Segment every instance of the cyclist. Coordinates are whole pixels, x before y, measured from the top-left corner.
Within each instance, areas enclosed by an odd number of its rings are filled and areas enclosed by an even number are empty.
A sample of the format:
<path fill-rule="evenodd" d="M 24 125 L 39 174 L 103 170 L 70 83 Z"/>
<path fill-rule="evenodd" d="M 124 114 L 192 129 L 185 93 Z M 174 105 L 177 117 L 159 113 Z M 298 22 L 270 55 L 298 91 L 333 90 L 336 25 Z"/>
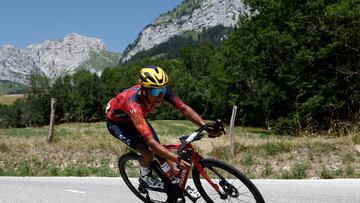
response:
<path fill-rule="evenodd" d="M 140 74 L 139 84 L 125 90 L 109 101 L 106 109 L 107 127 L 110 133 L 115 137 L 137 151 L 140 155 L 140 178 L 144 181 L 151 187 L 158 188 L 163 187 L 163 182 L 158 178 L 154 178 L 151 173 L 150 166 L 155 155 L 161 164 L 161 168 L 166 174 L 171 170 L 166 160 L 174 162 L 182 169 L 190 167 L 189 163 L 178 158 L 178 156 L 171 152 L 160 144 L 158 136 L 151 125 L 146 118 L 146 115 L 160 105 L 164 99 L 176 108 L 188 119 L 200 126 L 205 124 L 204 120 L 190 107 L 184 103 L 181 99 L 171 92 L 169 90 L 167 86 L 168 82 L 168 76 L 160 67 L 152 66 L 148 66 L 140 70 Z M 214 131 L 208 132 L 213 136 L 221 136 L 223 132 Z"/>

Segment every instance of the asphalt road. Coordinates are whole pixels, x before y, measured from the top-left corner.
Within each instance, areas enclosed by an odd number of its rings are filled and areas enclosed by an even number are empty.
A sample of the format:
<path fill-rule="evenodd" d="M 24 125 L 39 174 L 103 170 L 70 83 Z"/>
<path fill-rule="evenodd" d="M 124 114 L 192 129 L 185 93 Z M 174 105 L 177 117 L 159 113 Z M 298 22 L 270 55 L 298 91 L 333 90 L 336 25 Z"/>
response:
<path fill-rule="evenodd" d="M 24 202 L 29 203 L 66 203 L 70 202 L 83 203 L 104 202 L 109 203 L 122 202 L 126 203 L 135 202 L 141 202 L 131 192 L 127 187 L 121 178 L 76 177 L 0 177 L 0 203 L 20 203 Z M 332 202 L 336 203 L 345 202 L 353 203 L 356 202 L 360 203 L 360 179 L 335 179 L 331 180 L 252 180 L 263 195 L 266 202 L 282 202 L 286 203 L 295 202 L 322 202 L 327 203 Z"/>

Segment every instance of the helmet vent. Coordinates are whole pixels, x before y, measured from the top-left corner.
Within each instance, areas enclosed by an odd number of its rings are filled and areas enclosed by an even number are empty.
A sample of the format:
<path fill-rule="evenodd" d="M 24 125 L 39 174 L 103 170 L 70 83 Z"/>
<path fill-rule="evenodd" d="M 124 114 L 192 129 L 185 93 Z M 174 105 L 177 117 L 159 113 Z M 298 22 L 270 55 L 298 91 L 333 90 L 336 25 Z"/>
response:
<path fill-rule="evenodd" d="M 140 74 L 139 74 L 140 80 L 144 82 L 147 82 L 149 80 L 145 77 L 144 77 Z"/>
<path fill-rule="evenodd" d="M 159 78 L 155 76 L 159 83 L 162 83 L 163 81 L 163 79 L 159 79 Z"/>
<path fill-rule="evenodd" d="M 147 80 L 148 78 L 151 82 L 156 83 L 155 79 L 148 73 L 147 72 L 145 73 Z"/>

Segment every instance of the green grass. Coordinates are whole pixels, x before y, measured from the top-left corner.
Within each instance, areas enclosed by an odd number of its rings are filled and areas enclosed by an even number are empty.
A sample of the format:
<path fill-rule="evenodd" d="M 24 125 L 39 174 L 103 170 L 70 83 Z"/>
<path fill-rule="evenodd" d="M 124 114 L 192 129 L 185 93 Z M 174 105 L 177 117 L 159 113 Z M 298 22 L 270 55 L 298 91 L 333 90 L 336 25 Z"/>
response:
<path fill-rule="evenodd" d="M 316 136 L 303 136 L 294 137 L 273 135 L 267 129 L 235 127 L 235 156 L 230 155 L 229 144 L 229 135 L 214 139 L 205 138 L 193 144 L 204 157 L 216 158 L 232 164 L 251 178 L 287 178 L 296 179 L 316 177 L 325 178 L 360 178 L 360 153 L 356 149 L 354 139 L 356 132 L 350 136 L 328 136 L 324 137 Z M 55 125 L 55 141 L 47 144 L 48 127 L 0 129 L 0 175 L 23 176 L 118 176 L 117 161 L 119 156 L 131 150 L 108 133 L 104 122 L 97 123 L 74 123 Z M 160 121 L 150 121 L 157 132 L 162 143 L 170 143 L 179 142 L 177 137 L 192 133 L 198 127 L 188 121 L 158 120 Z"/>
<path fill-rule="evenodd" d="M 97 71 L 103 71 L 105 68 L 110 67 L 115 67 L 119 62 L 121 55 L 121 54 L 113 52 L 105 51 L 101 51 L 99 52 L 90 52 L 90 59 L 87 60 L 80 65 L 79 68 L 85 68 L 83 69 L 93 68 Z"/>
<path fill-rule="evenodd" d="M 286 170 L 282 171 L 281 178 L 284 179 L 303 179 L 307 177 L 306 172 L 309 167 L 306 163 L 297 163 L 293 165 L 289 171 Z"/>
<path fill-rule="evenodd" d="M 172 18 L 179 18 L 182 16 L 189 14 L 191 14 L 192 11 L 200 7 L 200 1 L 198 0 L 186 0 L 180 5 L 176 7 L 176 9 L 165 14 L 161 14 L 161 16 L 165 16 L 169 15 Z"/>
<path fill-rule="evenodd" d="M 8 105 L 13 104 L 16 100 L 24 97 L 24 95 L 22 94 L 11 94 L 9 95 L 4 95 L 0 96 L 0 104 L 3 104 Z"/>
<path fill-rule="evenodd" d="M 290 143 L 280 142 L 268 142 L 262 147 L 260 147 L 265 149 L 265 154 L 268 156 L 275 156 L 282 153 L 290 152 L 291 150 L 291 145 Z"/>
<path fill-rule="evenodd" d="M 43 127 L 39 128 L 18 128 L 4 129 L 0 129 L 0 137 L 22 138 L 42 137 L 44 137 L 46 136 L 48 132 L 48 128 L 46 127 Z"/>
<path fill-rule="evenodd" d="M 265 165 L 265 169 L 263 171 L 262 176 L 266 178 L 271 176 L 272 174 L 273 169 L 272 168 L 270 163 L 268 161 Z"/>
<path fill-rule="evenodd" d="M 185 120 L 178 120 L 174 121 L 170 120 L 163 120 L 159 121 L 150 121 L 152 124 L 154 129 L 157 133 L 157 134 L 161 136 L 172 137 L 178 137 L 184 135 L 188 135 L 195 131 L 198 127 L 196 125 Z"/>
<path fill-rule="evenodd" d="M 241 162 L 244 166 L 250 166 L 254 164 L 254 161 L 253 156 L 251 152 L 246 152 L 243 154 L 243 158 Z"/>

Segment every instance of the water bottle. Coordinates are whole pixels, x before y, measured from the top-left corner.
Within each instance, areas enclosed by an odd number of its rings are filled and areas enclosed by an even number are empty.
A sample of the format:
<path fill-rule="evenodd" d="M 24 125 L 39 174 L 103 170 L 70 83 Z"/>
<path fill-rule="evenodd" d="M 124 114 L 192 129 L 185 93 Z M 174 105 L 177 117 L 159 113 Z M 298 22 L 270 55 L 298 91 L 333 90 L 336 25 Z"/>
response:
<path fill-rule="evenodd" d="M 180 179 L 175 176 L 174 172 L 171 167 L 168 163 L 168 162 L 165 161 L 165 162 L 161 164 L 161 168 L 165 174 L 171 181 L 172 184 L 178 184 L 180 180 Z"/>
<path fill-rule="evenodd" d="M 173 162 L 172 161 L 172 166 L 173 172 L 175 177 L 180 177 L 181 171 L 181 170 L 177 163 Z"/>

